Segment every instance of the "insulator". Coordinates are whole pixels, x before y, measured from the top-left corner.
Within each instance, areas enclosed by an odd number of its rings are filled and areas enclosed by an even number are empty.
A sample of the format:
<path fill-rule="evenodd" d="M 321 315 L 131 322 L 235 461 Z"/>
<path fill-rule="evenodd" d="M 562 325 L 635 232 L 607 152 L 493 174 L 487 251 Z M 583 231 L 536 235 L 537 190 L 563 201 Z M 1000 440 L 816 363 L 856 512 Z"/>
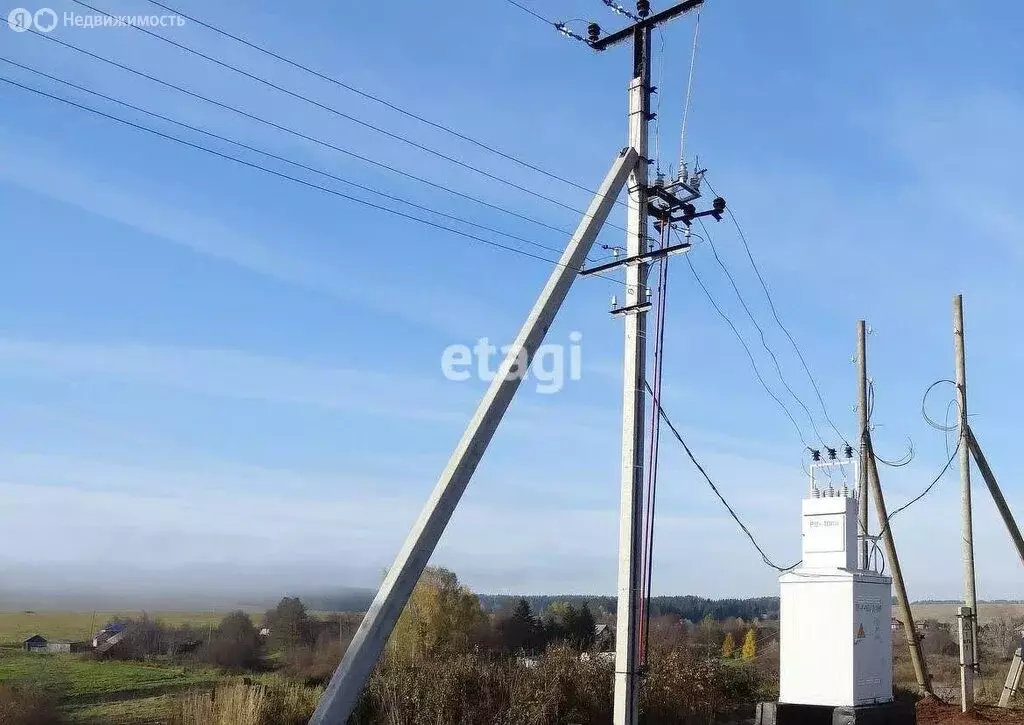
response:
<path fill-rule="evenodd" d="M 639 17 L 644 18 L 648 16 L 650 12 L 650 4 L 649 0 L 637 0 L 636 6 L 637 8 L 637 13 Z"/>
<path fill-rule="evenodd" d="M 682 163 L 680 168 L 678 178 L 681 182 L 685 184 L 688 180 L 689 175 L 688 166 L 686 163 Z"/>
<path fill-rule="evenodd" d="M 836 456 L 837 453 L 835 448 L 827 448 L 829 459 L 829 460 L 833 461 L 836 460 L 837 454 Z"/>
<path fill-rule="evenodd" d="M 853 450 L 851 445 L 846 444 L 844 448 L 844 452 L 847 459 L 853 459 Z"/>
<path fill-rule="evenodd" d="M 665 184 L 665 176 L 659 169 L 656 174 L 655 182 L 655 186 L 659 187 L 664 188 Z"/>
<path fill-rule="evenodd" d="M 611 304 L 612 308 L 616 308 L 617 306 L 617 297 L 612 295 L 611 300 Z"/>
<path fill-rule="evenodd" d="M 601 32 L 600 26 L 596 23 L 590 23 L 587 28 L 588 38 L 589 42 L 595 42 L 599 39 Z"/>
<path fill-rule="evenodd" d="M 820 462 L 821 458 L 821 452 L 816 449 L 811 449 L 812 459 L 815 462 Z"/>

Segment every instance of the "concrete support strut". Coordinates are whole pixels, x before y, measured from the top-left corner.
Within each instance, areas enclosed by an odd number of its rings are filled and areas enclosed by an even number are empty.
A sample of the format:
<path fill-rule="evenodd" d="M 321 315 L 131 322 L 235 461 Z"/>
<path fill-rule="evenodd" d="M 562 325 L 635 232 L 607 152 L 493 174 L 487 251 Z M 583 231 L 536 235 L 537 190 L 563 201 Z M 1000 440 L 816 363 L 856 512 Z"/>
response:
<path fill-rule="evenodd" d="M 628 176 L 637 166 L 638 154 L 634 147 L 627 147 L 620 153 L 563 253 L 477 409 L 416 522 L 396 558 L 310 720 L 310 725 L 343 725 L 350 715 L 374 666 L 474 472 L 548 330 L 567 295 Z"/>
<path fill-rule="evenodd" d="M 1006 500 L 1003 495 L 995 477 L 971 428 L 969 425 L 967 435 L 971 452 L 1008 531 L 1023 564 L 1024 562 L 1024 539 Z"/>
<path fill-rule="evenodd" d="M 892 532 L 888 522 L 888 516 L 879 478 L 876 459 L 871 441 L 870 434 L 865 436 L 868 468 L 868 476 L 885 549 L 885 555 L 891 571 L 898 606 L 904 626 L 904 632 L 913 665 L 918 686 L 923 694 L 932 696 L 933 692 L 926 662 L 923 656 L 900 563 L 898 557 Z"/>

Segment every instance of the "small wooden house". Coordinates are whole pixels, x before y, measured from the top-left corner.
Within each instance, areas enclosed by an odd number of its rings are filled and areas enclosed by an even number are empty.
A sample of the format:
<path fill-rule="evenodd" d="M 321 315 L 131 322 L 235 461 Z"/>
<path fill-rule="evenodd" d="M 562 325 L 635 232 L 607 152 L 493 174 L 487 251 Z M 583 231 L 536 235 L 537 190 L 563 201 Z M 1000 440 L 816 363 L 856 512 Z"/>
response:
<path fill-rule="evenodd" d="M 42 635 L 36 634 L 29 637 L 23 641 L 23 649 L 28 652 L 44 653 L 48 651 L 48 642 Z"/>

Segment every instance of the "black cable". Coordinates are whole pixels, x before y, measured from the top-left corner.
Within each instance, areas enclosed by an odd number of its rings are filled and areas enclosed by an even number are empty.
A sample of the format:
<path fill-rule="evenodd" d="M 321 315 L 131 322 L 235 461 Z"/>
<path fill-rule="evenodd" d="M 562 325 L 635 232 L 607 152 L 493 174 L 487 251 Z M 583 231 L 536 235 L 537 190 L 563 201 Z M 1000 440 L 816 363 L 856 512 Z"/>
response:
<path fill-rule="evenodd" d="M 130 27 L 182 50 L 285 94 L 364 127 L 389 138 L 396 140 L 487 178 L 579 214 L 586 215 L 586 212 L 541 193 L 484 170 L 425 145 L 414 141 L 400 134 L 394 133 L 297 92 L 293 91 L 250 72 L 156 33 L 142 26 L 133 24 Z M 110 18 L 115 17 L 106 12 L 81 0 L 71 0 L 79 5 Z M 615 227 L 625 231 L 625 227 Z"/>
<path fill-rule="evenodd" d="M 355 87 L 333 76 L 328 75 L 295 60 L 282 55 L 260 45 L 156 0 L 147 0 L 151 4 L 233 40 L 250 48 L 374 102 L 378 103 L 407 117 L 436 129 L 440 130 L 500 157 L 555 180 L 591 194 L 598 193 L 583 185 L 514 156 L 495 147 L 458 131 L 442 123 L 434 121 L 400 106 L 381 97 Z"/>
<path fill-rule="evenodd" d="M 687 444 L 667 415 L 660 403 L 656 403 L 658 407 L 659 415 L 669 428 L 675 438 L 682 446 L 688 457 L 705 479 L 712 490 L 737 524 L 753 545 L 766 565 L 780 572 L 786 572 L 797 567 L 800 561 L 788 567 L 781 567 L 775 564 L 765 553 L 754 537 L 720 492 L 704 468 L 697 460 Z M 650 384 L 645 382 L 648 392 L 651 392 Z"/>
<path fill-rule="evenodd" d="M 754 357 L 747 343 L 730 318 L 719 306 L 702 280 L 696 270 L 689 255 L 684 255 L 693 276 L 715 310 L 730 328 L 737 339 L 743 347 L 751 364 L 757 379 L 766 392 L 779 406 L 793 425 L 801 441 L 805 447 L 810 447 L 799 425 L 789 409 L 783 402 L 765 382 L 758 368 Z"/>
<path fill-rule="evenodd" d="M 728 279 L 732 288 L 744 311 L 758 332 L 762 346 L 769 354 L 780 381 L 790 395 L 805 412 L 815 436 L 824 448 L 828 446 L 819 431 L 812 415 L 808 407 L 787 382 L 783 374 L 777 356 L 768 344 L 764 331 L 752 313 L 745 299 L 740 291 L 732 274 L 718 253 L 709 231 L 705 225 L 703 219 L 698 219 L 714 257 Z"/>
<path fill-rule="evenodd" d="M 505 1 L 514 6 L 546 24 L 554 26 L 558 25 L 538 13 L 514 0 L 507 0 Z"/>
<path fill-rule="evenodd" d="M 569 30 L 565 23 L 552 21 L 545 17 L 514 0 L 505 0 L 510 4 L 546 24 L 552 26 L 564 35 L 570 38 L 584 43 L 589 45 L 589 41 L 581 36 Z"/>
<path fill-rule="evenodd" d="M 959 451 L 963 441 L 962 434 L 958 439 L 956 446 L 938 475 L 928 484 L 923 491 L 905 504 L 886 516 L 885 524 L 879 534 L 880 537 L 888 530 L 894 517 L 922 499 L 931 491 L 948 471 Z M 936 381 L 928 386 L 922 398 L 922 413 L 926 420 L 931 425 L 947 432 L 955 430 L 956 426 L 940 426 L 932 421 L 927 415 L 925 407 L 928 395 L 938 385 L 944 383 L 956 383 L 952 381 L 943 379 Z M 865 430 L 864 435 L 867 445 L 872 453 L 870 437 Z M 961 410 L 961 426 L 966 426 L 966 421 Z"/>
<path fill-rule="evenodd" d="M 874 457 L 876 461 L 889 467 L 896 468 L 904 467 L 913 461 L 915 456 L 915 451 L 912 439 L 907 435 L 907 442 L 908 450 L 900 459 L 887 459 L 880 456 L 875 453 Z M 874 385 L 873 380 L 868 380 L 867 399 L 867 418 L 869 425 L 873 417 L 875 396 Z"/>
<path fill-rule="evenodd" d="M 139 70 L 61 40 L 50 34 L 42 34 L 33 29 L 29 30 L 36 35 L 94 59 L 204 102 L 309 142 L 332 150 L 371 165 L 483 206 L 562 234 L 571 235 L 571 231 L 530 217 L 447 186 L 416 175 L 366 156 L 261 117 L 241 109 L 192 91 Z"/>
<path fill-rule="evenodd" d="M 782 322 L 779 316 L 773 300 L 760 269 L 753 257 L 747 239 L 730 205 L 726 210 L 737 231 L 746 252 L 748 258 L 755 272 L 764 291 L 773 316 L 776 322 L 783 331 L 793 347 L 812 385 L 826 420 L 843 442 L 849 446 L 848 442 L 836 426 L 829 415 L 827 408 L 819 387 L 798 345 L 786 326 Z M 716 192 L 708 180 L 705 173 L 704 181 L 710 191 L 717 196 Z"/>
<path fill-rule="evenodd" d="M 132 110 L 238 147 L 296 167 L 393 201 L 486 231 L 501 235 L 560 255 L 564 250 L 549 246 L 485 225 L 395 196 L 300 162 L 264 150 L 174 119 L 60 78 L 0 56 L 0 60 L 16 67 Z"/>
<path fill-rule="evenodd" d="M 131 127 L 247 167 L 344 199 L 412 221 L 416 222 L 500 249 L 558 266 L 569 267 L 557 261 L 497 242 L 378 204 L 269 168 L 230 155 L 107 113 L 17 82 L 0 75 L 0 81 L 25 90 L 77 108 Z M 594 275 L 621 284 L 625 284 L 619 280 L 601 275 Z"/>

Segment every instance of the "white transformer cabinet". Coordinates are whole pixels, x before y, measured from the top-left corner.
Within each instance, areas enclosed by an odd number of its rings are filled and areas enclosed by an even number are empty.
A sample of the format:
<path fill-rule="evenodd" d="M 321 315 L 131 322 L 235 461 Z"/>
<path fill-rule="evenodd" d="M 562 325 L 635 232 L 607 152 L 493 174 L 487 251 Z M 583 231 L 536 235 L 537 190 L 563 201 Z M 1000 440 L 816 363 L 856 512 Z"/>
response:
<path fill-rule="evenodd" d="M 857 499 L 845 491 L 818 491 L 812 479 L 811 496 L 802 502 L 802 543 L 803 559 L 801 565 L 781 576 L 780 704 L 831 706 L 859 706 L 892 701 L 891 578 L 858 567 Z"/>

